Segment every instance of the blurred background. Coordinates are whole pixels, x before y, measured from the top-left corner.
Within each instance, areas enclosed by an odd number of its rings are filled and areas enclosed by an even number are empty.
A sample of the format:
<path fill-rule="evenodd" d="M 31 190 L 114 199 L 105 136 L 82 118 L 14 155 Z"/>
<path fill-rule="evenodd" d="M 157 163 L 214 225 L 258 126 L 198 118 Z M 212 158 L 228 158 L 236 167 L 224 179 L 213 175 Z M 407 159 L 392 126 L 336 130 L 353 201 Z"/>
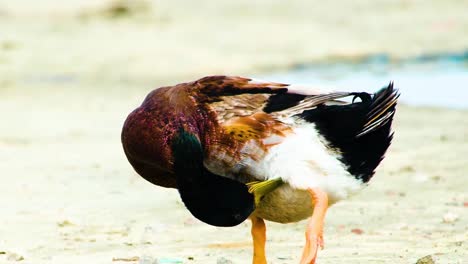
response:
<path fill-rule="evenodd" d="M 342 90 L 374 91 L 392 80 L 403 93 L 395 124 L 396 135 L 393 146 L 369 188 L 352 199 L 333 206 L 327 218 L 326 237 L 327 248 L 318 256 L 321 263 L 412 263 L 429 254 L 438 263 L 466 263 L 468 252 L 468 199 L 466 194 L 468 143 L 468 1 L 377 0 L 347 1 L 276 0 L 238 1 L 216 0 L 100 0 L 41 0 L 0 0 L 0 109 L 2 113 L 0 128 L 0 263 L 19 261 L 26 263 L 153 263 L 156 259 L 178 263 L 248 263 L 251 257 L 250 232 L 247 223 L 229 230 L 207 226 L 194 219 L 184 208 L 176 192 L 151 185 L 136 175 L 126 160 L 120 145 L 120 131 L 127 114 L 139 105 L 148 92 L 158 87 L 197 79 L 206 75 L 221 74 L 238 75 L 282 82 L 330 86 Z M 268 255 L 271 263 L 297 263 L 302 249 L 304 223 L 285 225 L 269 223 Z"/>

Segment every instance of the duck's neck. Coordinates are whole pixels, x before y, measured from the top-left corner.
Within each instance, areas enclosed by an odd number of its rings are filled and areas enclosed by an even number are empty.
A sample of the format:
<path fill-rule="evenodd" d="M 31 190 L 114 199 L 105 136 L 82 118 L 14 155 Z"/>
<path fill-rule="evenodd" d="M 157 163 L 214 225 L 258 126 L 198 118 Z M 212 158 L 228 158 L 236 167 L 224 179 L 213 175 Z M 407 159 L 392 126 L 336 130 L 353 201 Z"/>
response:
<path fill-rule="evenodd" d="M 172 145 L 172 149 L 174 161 L 174 171 L 176 175 L 178 190 L 185 205 L 194 216 L 200 220 L 206 223 L 217 226 L 233 226 L 241 223 L 251 214 L 254 209 L 254 204 L 253 197 L 248 191 L 247 187 L 241 183 L 209 172 L 203 165 L 203 151 L 201 143 L 196 136 L 182 129 L 180 129 L 175 136 Z"/>

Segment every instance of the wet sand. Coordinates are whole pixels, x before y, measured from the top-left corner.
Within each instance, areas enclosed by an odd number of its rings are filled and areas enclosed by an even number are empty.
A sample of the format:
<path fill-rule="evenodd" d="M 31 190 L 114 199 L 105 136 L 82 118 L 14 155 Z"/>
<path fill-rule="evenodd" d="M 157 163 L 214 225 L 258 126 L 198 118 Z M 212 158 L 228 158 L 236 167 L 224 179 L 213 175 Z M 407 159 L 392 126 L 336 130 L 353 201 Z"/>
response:
<path fill-rule="evenodd" d="M 176 7 L 178 1 L 153 5 L 156 15 L 140 13 L 117 20 L 105 17 L 91 1 L 75 1 L 69 6 L 50 0 L 39 4 L 22 0 L 17 3 L 7 3 L 0 8 L 0 110 L 3 114 L 0 129 L 0 263 L 137 263 L 156 258 L 174 258 L 189 263 L 216 263 L 217 259 L 224 258 L 236 263 L 251 263 L 250 227 L 248 223 L 232 228 L 217 228 L 200 223 L 185 210 L 176 191 L 153 186 L 135 174 L 123 155 L 120 143 L 120 129 L 127 114 L 138 105 L 151 88 L 216 73 L 256 74 L 305 62 L 339 56 L 350 56 L 378 52 L 404 56 L 411 53 L 462 49 L 466 43 L 468 23 L 461 1 L 435 2 L 430 7 L 416 2 L 364 2 L 354 12 L 325 3 L 313 4 L 297 1 L 285 6 L 261 4 L 259 9 L 248 9 L 250 2 L 241 1 L 236 4 L 223 3 L 221 10 L 211 7 L 205 1 L 182 8 Z M 395 140 L 386 158 L 368 188 L 352 199 L 338 203 L 329 210 L 325 231 L 326 248 L 318 254 L 320 263 L 415 263 L 417 259 L 430 254 L 437 263 L 465 263 L 468 253 L 468 198 L 466 194 L 468 163 L 468 111 L 400 106 L 395 121 Z M 297 263 L 303 246 L 305 222 L 286 225 L 267 223 L 267 252 L 270 263 Z M 160 21 L 157 27 L 151 26 L 154 21 Z"/>

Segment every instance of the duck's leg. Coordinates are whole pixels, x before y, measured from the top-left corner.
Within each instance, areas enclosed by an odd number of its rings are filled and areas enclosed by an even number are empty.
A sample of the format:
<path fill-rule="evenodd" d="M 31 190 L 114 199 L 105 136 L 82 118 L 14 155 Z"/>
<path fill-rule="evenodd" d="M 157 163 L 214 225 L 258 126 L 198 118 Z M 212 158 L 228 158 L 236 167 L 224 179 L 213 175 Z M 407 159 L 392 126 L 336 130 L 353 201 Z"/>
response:
<path fill-rule="evenodd" d="M 251 216 L 250 218 L 252 222 L 251 235 L 252 233 L 254 251 L 253 254 L 253 264 L 266 264 L 265 248 L 266 238 L 266 226 L 263 219 L 255 216 Z"/>
<path fill-rule="evenodd" d="M 306 242 L 300 264 L 314 264 L 316 259 L 318 248 L 319 247 L 323 249 L 324 244 L 323 237 L 323 232 L 324 220 L 325 216 L 328 206 L 328 198 L 327 194 L 323 191 L 317 188 L 313 188 L 307 190 L 310 194 L 312 198 L 312 202 L 314 207 L 312 216 L 308 223 L 306 230 Z"/>

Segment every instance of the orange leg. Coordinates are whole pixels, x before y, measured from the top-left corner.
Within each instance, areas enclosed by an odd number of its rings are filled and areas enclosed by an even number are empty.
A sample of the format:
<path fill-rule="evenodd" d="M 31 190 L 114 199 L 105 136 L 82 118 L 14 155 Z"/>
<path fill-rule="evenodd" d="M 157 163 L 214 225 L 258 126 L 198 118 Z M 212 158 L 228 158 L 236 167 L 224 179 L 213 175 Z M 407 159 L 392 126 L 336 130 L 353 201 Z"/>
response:
<path fill-rule="evenodd" d="M 315 264 L 318 248 L 319 247 L 323 249 L 324 246 L 323 235 L 324 218 L 328 207 L 328 198 L 327 194 L 323 191 L 317 188 L 314 188 L 306 190 L 310 193 L 314 207 L 312 216 L 308 223 L 306 230 L 306 242 L 300 264 Z"/>
<path fill-rule="evenodd" d="M 253 264 L 266 264 L 265 248 L 266 238 L 266 227 L 263 219 L 255 216 L 251 216 L 252 225 L 251 232 L 253 240 L 254 251 L 253 254 Z"/>

